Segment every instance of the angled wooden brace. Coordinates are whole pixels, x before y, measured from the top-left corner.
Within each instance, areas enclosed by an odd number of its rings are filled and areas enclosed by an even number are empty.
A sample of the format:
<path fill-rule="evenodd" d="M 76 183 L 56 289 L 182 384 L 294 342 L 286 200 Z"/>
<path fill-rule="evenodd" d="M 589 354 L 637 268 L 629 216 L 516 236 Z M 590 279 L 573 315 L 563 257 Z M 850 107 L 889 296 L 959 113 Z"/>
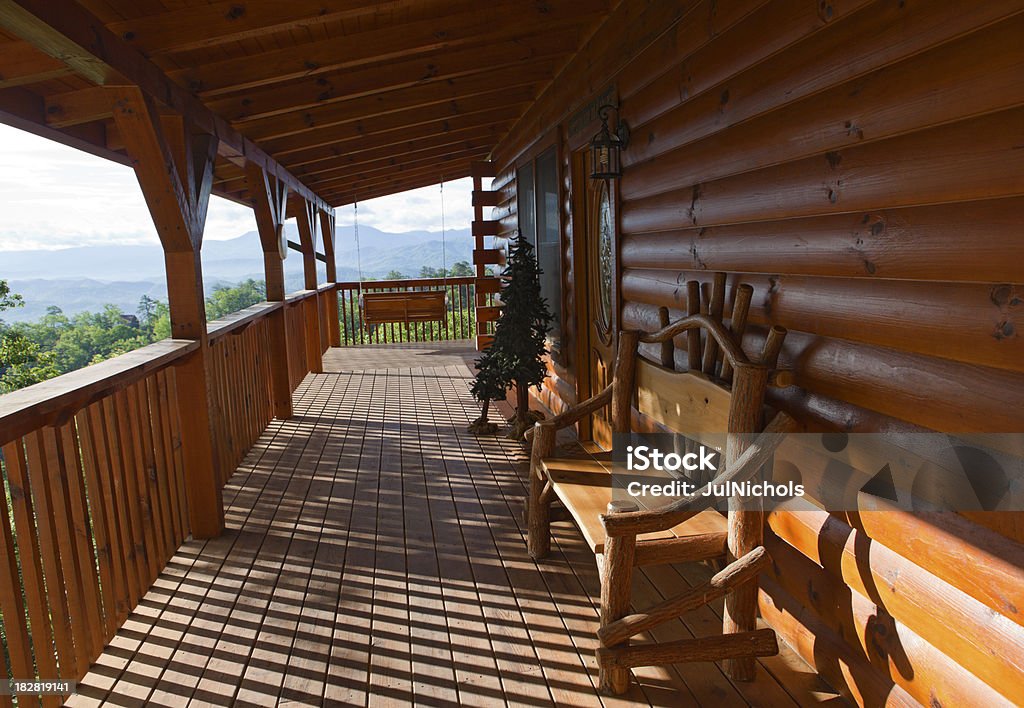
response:
<path fill-rule="evenodd" d="M 210 371 L 203 282 L 200 252 L 212 184 L 213 165 L 218 143 L 216 137 L 196 131 L 179 117 L 161 117 L 153 104 L 137 87 L 116 87 L 110 89 L 113 117 L 123 138 L 164 250 L 172 337 L 197 340 L 200 347 L 177 366 L 175 374 L 189 505 L 191 534 L 198 539 L 218 536 L 223 530 L 224 516 L 221 488 L 218 479 L 209 405 Z"/>
<path fill-rule="evenodd" d="M 252 198 L 264 259 L 266 295 L 269 302 L 284 302 L 286 294 L 283 262 L 287 255 L 287 247 L 284 230 L 288 189 L 284 182 L 257 164 L 246 163 L 247 187 Z M 283 308 L 269 315 L 269 337 L 271 384 L 274 416 L 280 419 L 290 418 L 293 412 L 289 374 L 289 360 L 290 356 L 285 312 Z"/>
<path fill-rule="evenodd" d="M 336 217 L 333 209 L 327 210 L 320 209 L 319 214 L 322 240 L 326 262 L 326 269 L 327 281 L 331 283 L 337 283 L 337 270 L 335 244 L 336 232 Z M 340 319 L 338 313 L 338 297 L 336 288 L 332 288 L 326 295 L 325 300 L 329 314 L 327 318 L 328 324 L 328 333 L 330 346 L 336 347 L 341 345 Z"/>
<path fill-rule="evenodd" d="M 303 257 L 304 285 L 305 290 L 317 290 L 316 253 L 320 222 L 315 205 L 301 198 L 291 200 L 292 207 L 289 212 L 295 216 L 299 232 L 301 252 Z M 305 299 L 303 305 L 305 316 L 306 354 L 310 369 L 314 373 L 323 372 L 322 355 L 327 338 L 321 334 L 321 304 L 326 310 L 327 304 L 322 302 L 322 295 Z"/>

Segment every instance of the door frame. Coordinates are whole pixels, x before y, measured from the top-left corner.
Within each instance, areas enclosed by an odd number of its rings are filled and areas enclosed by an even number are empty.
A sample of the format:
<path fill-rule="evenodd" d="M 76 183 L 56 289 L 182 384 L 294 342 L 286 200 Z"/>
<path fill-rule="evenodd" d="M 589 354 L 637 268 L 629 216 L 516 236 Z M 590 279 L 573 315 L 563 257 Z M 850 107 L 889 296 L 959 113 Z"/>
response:
<path fill-rule="evenodd" d="M 586 164 L 589 144 L 585 144 L 570 151 L 572 198 L 572 253 L 575 279 L 574 292 L 577 339 L 575 353 L 577 392 L 577 401 L 583 401 L 598 393 L 594 388 L 591 358 L 594 314 L 590 309 L 592 288 L 598 285 L 592 282 L 590 250 L 592 237 L 589 229 L 595 205 L 591 203 L 592 188 Z M 618 180 L 612 180 L 607 184 L 613 215 L 613 277 L 614 287 L 611 296 L 609 331 L 612 352 L 616 347 L 621 318 L 621 273 Z M 594 436 L 590 416 L 579 421 L 579 436 L 581 440 L 590 440 Z"/>

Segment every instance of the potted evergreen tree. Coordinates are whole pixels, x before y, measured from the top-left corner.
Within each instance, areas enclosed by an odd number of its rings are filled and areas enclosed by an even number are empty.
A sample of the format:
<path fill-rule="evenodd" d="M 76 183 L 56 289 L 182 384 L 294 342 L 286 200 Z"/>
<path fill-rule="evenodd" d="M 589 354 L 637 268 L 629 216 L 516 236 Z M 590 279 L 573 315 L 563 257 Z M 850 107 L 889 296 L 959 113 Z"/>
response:
<path fill-rule="evenodd" d="M 503 400 L 510 385 L 500 365 L 495 356 L 495 352 L 492 347 L 484 351 L 481 357 L 475 362 L 478 373 L 471 386 L 471 393 L 482 405 L 481 415 L 470 424 L 468 431 L 473 434 L 482 435 L 495 434 L 498 429 L 498 424 L 488 421 L 490 401 Z"/>
<path fill-rule="evenodd" d="M 496 323 L 494 338 L 488 351 L 490 363 L 500 371 L 499 378 L 506 386 L 514 384 L 516 391 L 516 412 L 510 423 L 509 438 L 520 440 L 541 416 L 529 410 L 529 388 L 541 386 L 548 373 L 544 359 L 546 352 L 546 338 L 552 317 L 546 301 L 541 295 L 540 276 L 541 272 L 534 254 L 534 247 L 519 233 L 511 243 L 506 267 L 502 274 L 506 281 L 501 291 L 502 311 Z"/>

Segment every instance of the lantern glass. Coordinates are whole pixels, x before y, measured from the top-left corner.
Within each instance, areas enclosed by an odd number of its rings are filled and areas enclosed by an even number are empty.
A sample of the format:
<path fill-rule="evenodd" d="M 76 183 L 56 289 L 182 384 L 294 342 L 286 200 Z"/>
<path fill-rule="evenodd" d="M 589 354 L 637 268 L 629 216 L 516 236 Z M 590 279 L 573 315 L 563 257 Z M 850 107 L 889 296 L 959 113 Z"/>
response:
<path fill-rule="evenodd" d="M 621 151 L 624 143 L 618 136 L 610 131 L 607 120 L 607 109 L 612 106 L 603 106 L 599 112 L 602 122 L 602 126 L 600 130 L 591 141 L 591 164 L 592 168 L 591 175 L 592 179 L 609 179 L 621 177 Z"/>

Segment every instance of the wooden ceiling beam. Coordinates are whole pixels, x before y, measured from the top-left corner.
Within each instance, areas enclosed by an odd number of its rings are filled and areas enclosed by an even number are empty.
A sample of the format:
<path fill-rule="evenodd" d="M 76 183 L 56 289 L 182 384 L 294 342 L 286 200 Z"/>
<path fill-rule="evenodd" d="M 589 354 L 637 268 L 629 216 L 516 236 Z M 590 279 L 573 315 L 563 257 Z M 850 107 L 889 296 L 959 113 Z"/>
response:
<path fill-rule="evenodd" d="M 388 135 L 353 143 L 347 143 L 343 149 L 333 147 L 328 150 L 321 150 L 314 154 L 304 155 L 301 160 L 289 161 L 289 166 L 296 169 L 302 166 L 316 164 L 323 165 L 332 162 L 339 166 L 355 163 L 376 155 L 409 153 L 425 147 L 442 144 L 452 144 L 465 140 L 489 139 L 497 142 L 514 122 L 516 115 L 509 115 L 506 120 L 499 122 L 481 122 L 458 130 L 438 131 L 423 130 L 409 131 L 400 137 Z"/>
<path fill-rule="evenodd" d="M 443 160 L 445 156 L 470 152 L 488 153 L 499 139 L 488 133 L 482 137 L 439 144 L 435 142 L 423 145 L 412 151 L 404 149 L 383 153 L 368 154 L 360 156 L 354 161 L 335 162 L 316 176 L 324 179 L 341 175 L 356 176 L 367 170 L 376 169 L 381 166 L 388 166 L 396 168 L 408 163 L 432 160 Z M 236 192 L 243 189 L 245 181 L 243 173 L 236 167 L 226 165 L 218 171 L 215 185 L 218 192 Z"/>
<path fill-rule="evenodd" d="M 97 86 L 44 97 L 46 124 L 59 128 L 113 118 L 113 104 L 109 87 Z"/>
<path fill-rule="evenodd" d="M 364 137 L 341 139 L 299 151 L 281 155 L 280 159 L 298 174 L 304 166 L 339 157 L 348 157 L 385 147 L 397 145 L 415 148 L 418 141 L 428 141 L 437 137 L 447 137 L 451 140 L 467 135 L 467 131 L 479 132 L 486 129 L 489 134 L 496 135 L 497 126 L 508 124 L 516 120 L 525 104 L 520 104 L 516 107 L 500 108 L 450 119 L 438 120 L 404 129 L 392 130 Z"/>
<path fill-rule="evenodd" d="M 406 176 L 417 175 L 430 169 L 443 172 L 447 166 L 461 164 L 467 161 L 481 160 L 488 154 L 490 147 L 478 147 L 473 149 L 457 150 L 450 150 L 442 155 L 433 158 L 404 161 L 394 165 L 387 160 L 379 161 L 361 166 L 350 174 L 326 178 L 317 182 L 320 187 L 326 190 L 337 188 L 339 184 L 350 184 L 365 183 L 371 180 L 382 179 L 399 180 Z"/>
<path fill-rule="evenodd" d="M 0 48 L 0 89 L 26 85 L 63 77 L 73 73 L 66 64 L 41 52 L 29 42 L 21 41 L 6 42 Z"/>
<path fill-rule="evenodd" d="M 686 0 L 682 2 L 657 2 L 643 3 L 619 2 L 604 21 L 593 27 L 589 37 L 576 47 L 572 57 L 561 70 L 556 80 L 551 83 L 510 131 L 496 151 L 500 163 L 512 158 L 551 126 L 556 125 L 578 108 L 582 103 L 606 86 L 610 77 L 615 76 L 630 58 L 636 55 L 695 8 L 703 6 L 700 0 Z"/>
<path fill-rule="evenodd" d="M 262 145 L 279 159 L 286 160 L 290 153 L 322 145 L 333 145 L 340 141 L 360 138 L 364 139 L 390 132 L 408 130 L 425 125 L 443 126 L 448 121 L 472 121 L 472 116 L 503 110 L 505 116 L 518 115 L 534 96 L 534 86 L 524 86 L 513 89 L 502 89 L 476 96 L 393 113 L 369 119 L 358 118 L 352 121 L 276 140 L 264 141 Z M 453 128 L 460 126 L 449 123 Z"/>
<path fill-rule="evenodd" d="M 503 89 L 529 88 L 534 96 L 537 92 L 538 84 L 553 78 L 556 62 L 553 58 L 521 64 L 497 87 L 491 74 L 478 74 L 401 88 L 316 107 L 303 111 L 248 122 L 245 127 L 246 134 L 256 141 L 261 142 L 300 134 L 306 131 L 372 119 L 398 112 L 433 106 L 471 98 Z"/>
<path fill-rule="evenodd" d="M 538 34 L 528 38 L 447 52 L 306 79 L 207 102 L 207 106 L 216 113 L 237 124 L 272 116 L 305 110 L 316 106 L 419 84 L 482 73 L 492 75 L 496 84 L 505 69 L 515 67 L 524 62 L 546 58 L 566 57 L 576 38 L 576 31 L 569 30 Z"/>
<path fill-rule="evenodd" d="M 488 134 L 481 138 L 438 144 L 434 143 L 415 151 L 403 151 L 397 154 L 371 153 L 357 162 L 331 165 L 325 164 L 323 169 L 311 174 L 309 180 L 324 180 L 339 175 L 359 175 L 382 166 L 387 165 L 399 170 L 405 165 L 430 160 L 444 160 L 451 155 L 467 152 L 482 153 L 492 150 L 498 141 L 497 137 Z"/>
<path fill-rule="evenodd" d="M 394 176 L 377 176 L 368 178 L 364 180 L 340 180 L 335 183 L 337 192 L 345 192 L 358 195 L 360 200 L 366 199 L 363 195 L 376 188 L 388 188 L 394 193 L 421 186 L 435 184 L 441 181 L 451 181 L 460 177 L 469 175 L 470 160 L 466 160 L 463 164 L 457 162 L 439 166 L 432 166 Z"/>
<path fill-rule="evenodd" d="M 0 25 L 99 84 L 121 85 L 125 80 L 183 117 L 202 131 L 217 138 L 223 149 L 222 154 L 242 157 L 259 165 L 286 182 L 291 189 L 328 209 L 327 203 L 250 140 L 240 134 L 191 94 L 174 83 L 153 63 L 113 34 L 94 16 L 75 0 L 0 0 Z"/>
<path fill-rule="evenodd" d="M 374 17 L 384 13 L 402 14 L 416 12 L 425 17 L 440 13 L 449 2 L 442 0 L 348 0 L 326 3 L 322 0 L 277 0 L 258 2 L 243 2 L 239 0 L 215 0 L 208 4 L 190 5 L 141 17 L 110 23 L 108 29 L 124 41 L 154 56 L 215 46 L 236 41 L 259 38 L 271 34 L 325 23 Z M 461 0 L 460 5 L 472 4 L 467 0 Z"/>
<path fill-rule="evenodd" d="M 534 35 L 539 27 L 548 32 L 587 24 L 597 17 L 594 0 L 561 0 L 539 4 L 524 3 L 519 0 L 492 0 L 484 13 L 477 7 L 460 12 L 452 12 L 411 23 L 395 25 L 251 55 L 204 63 L 168 73 L 171 78 L 204 98 L 235 94 L 256 88 L 443 50 L 450 51 L 466 46 L 509 41 Z"/>
<path fill-rule="evenodd" d="M 364 187 L 363 191 L 356 194 L 346 190 L 340 190 L 336 193 L 331 194 L 329 198 L 336 208 L 350 204 L 357 200 L 363 202 L 380 197 L 438 184 L 440 179 L 435 175 L 411 180 L 407 182 Z M 451 170 L 444 175 L 444 181 L 448 182 L 470 176 L 470 168 L 467 164 L 456 171 Z"/>
<path fill-rule="evenodd" d="M 131 161 L 126 155 L 109 148 L 107 144 L 107 128 L 104 124 L 94 123 L 59 129 L 47 125 L 45 117 L 45 104 L 41 97 L 21 87 L 0 89 L 0 122 L 103 158 L 125 165 L 130 165 Z"/>

